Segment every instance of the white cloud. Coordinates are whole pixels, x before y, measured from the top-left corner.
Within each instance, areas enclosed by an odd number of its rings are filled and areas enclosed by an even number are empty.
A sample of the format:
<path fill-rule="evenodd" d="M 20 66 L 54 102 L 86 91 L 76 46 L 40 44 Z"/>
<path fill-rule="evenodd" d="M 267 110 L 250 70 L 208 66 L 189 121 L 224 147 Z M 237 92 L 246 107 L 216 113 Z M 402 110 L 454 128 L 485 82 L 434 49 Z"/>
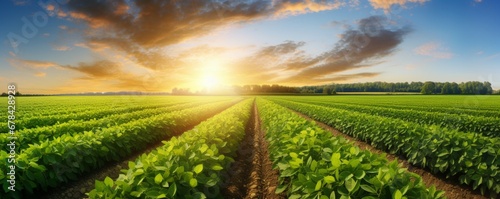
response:
<path fill-rule="evenodd" d="M 443 59 L 449 59 L 453 57 L 453 53 L 449 52 L 449 50 L 441 45 L 440 43 L 434 42 L 428 42 L 414 49 L 414 52 L 417 54 L 425 56 L 429 56 L 434 58 Z"/>

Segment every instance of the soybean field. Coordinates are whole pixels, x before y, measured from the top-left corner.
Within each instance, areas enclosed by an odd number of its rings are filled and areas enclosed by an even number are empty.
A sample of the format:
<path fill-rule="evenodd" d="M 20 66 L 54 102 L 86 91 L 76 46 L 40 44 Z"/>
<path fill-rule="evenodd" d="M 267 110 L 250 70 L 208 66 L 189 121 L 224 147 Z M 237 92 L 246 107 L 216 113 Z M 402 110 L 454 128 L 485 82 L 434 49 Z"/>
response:
<path fill-rule="evenodd" d="M 15 111 L 8 108 L 7 98 L 3 98 L 1 118 L 16 117 L 2 122 L 0 141 L 5 150 L 1 150 L 0 176 L 2 187 L 0 198 L 282 198 L 353 199 L 394 198 L 497 198 L 500 192 L 500 96 L 363 95 L 293 96 L 125 96 L 73 96 L 15 97 Z M 10 191 L 13 186 L 17 191 Z"/>

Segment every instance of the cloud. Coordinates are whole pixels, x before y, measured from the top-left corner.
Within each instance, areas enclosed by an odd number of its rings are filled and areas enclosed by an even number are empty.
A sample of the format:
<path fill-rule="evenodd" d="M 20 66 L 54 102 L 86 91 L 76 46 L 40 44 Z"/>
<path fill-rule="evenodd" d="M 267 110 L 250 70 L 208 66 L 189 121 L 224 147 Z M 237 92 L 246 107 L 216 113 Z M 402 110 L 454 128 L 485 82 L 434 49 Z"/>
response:
<path fill-rule="evenodd" d="M 244 0 L 226 1 L 209 0 L 205 1 L 194 0 L 176 1 L 127 1 L 123 0 L 111 1 L 88 0 L 86 1 L 70 1 L 63 8 L 65 13 L 68 13 L 67 19 L 86 23 L 90 29 L 85 32 L 86 42 L 77 46 L 90 48 L 96 51 L 100 51 L 107 48 L 124 52 L 139 64 L 146 68 L 156 70 L 163 70 L 169 67 L 176 67 L 172 64 L 165 64 L 172 61 L 171 57 L 165 55 L 161 48 L 206 35 L 226 25 L 256 21 L 268 18 L 302 14 L 310 12 L 317 12 L 339 8 L 344 4 L 337 0 L 315 0 L 293 1 Z"/>
<path fill-rule="evenodd" d="M 346 81 L 354 79 L 365 78 L 375 77 L 381 74 L 382 73 L 375 73 L 365 72 L 363 73 L 348 74 L 340 75 L 336 75 L 332 77 L 331 77 L 320 79 L 320 82 L 324 82 L 341 81 Z"/>
<path fill-rule="evenodd" d="M 119 87 L 137 87 L 144 86 L 144 82 L 162 85 L 173 83 L 179 84 L 198 73 L 194 60 L 189 59 L 212 50 L 214 54 L 221 54 L 228 49 L 201 46 L 181 52 L 169 53 L 166 49 L 171 46 L 206 35 L 225 26 L 233 24 L 249 23 L 259 20 L 337 9 L 348 4 L 335 0 L 295 0 L 291 1 L 273 0 L 246 0 L 224 1 L 209 0 L 205 1 L 192 0 L 178 1 L 132 1 L 122 0 L 112 1 L 89 0 L 85 1 L 70 1 L 61 7 L 51 8 L 54 13 L 63 12 L 67 16 L 60 16 L 70 21 L 86 24 L 87 29 L 82 31 L 85 40 L 73 46 L 91 49 L 94 53 L 107 54 L 113 52 L 124 56 L 126 60 L 143 67 L 153 74 L 146 78 L 124 71 L 122 64 L 107 60 L 103 60 L 58 67 L 78 72 L 84 75 L 80 80 L 105 80 Z M 385 28 L 388 20 L 378 15 L 360 20 L 355 28 L 345 26 L 346 30 L 340 37 L 340 41 L 330 49 L 318 55 L 309 55 L 302 49 L 307 43 L 299 41 L 286 41 L 280 44 L 265 46 L 258 49 L 250 55 L 233 61 L 222 73 L 236 82 L 254 83 L 257 79 L 259 82 L 292 83 L 315 83 L 377 76 L 379 73 L 338 74 L 349 70 L 371 66 L 381 63 L 381 59 L 392 54 L 403 40 L 404 36 L 410 32 L 410 28 Z M 69 30 L 67 26 L 60 26 L 60 30 Z"/>
<path fill-rule="evenodd" d="M 483 1 L 481 0 L 474 0 L 475 3 L 481 3 Z"/>
<path fill-rule="evenodd" d="M 402 7 L 405 7 L 406 4 L 411 3 L 418 3 L 422 4 L 430 0 L 369 0 L 369 1 L 373 8 L 378 9 L 383 9 L 386 13 L 390 11 L 392 5 L 398 5 Z"/>
<path fill-rule="evenodd" d="M 96 51 L 102 51 L 111 47 L 108 44 L 104 43 L 97 42 L 93 41 L 89 41 L 85 43 L 75 43 L 74 46 L 85 48 L 87 48 Z"/>
<path fill-rule="evenodd" d="M 414 49 L 414 52 L 419 55 L 428 56 L 435 58 L 442 59 L 449 59 L 453 57 L 453 54 L 449 52 L 449 50 L 441 45 L 440 43 L 434 42 L 428 42 Z"/>
<path fill-rule="evenodd" d="M 96 78 L 111 77 L 117 77 L 123 74 L 122 70 L 121 69 L 122 66 L 118 63 L 105 60 L 100 60 L 102 61 L 97 61 L 89 63 L 82 62 L 80 63 L 76 66 L 72 66 L 68 65 L 63 67 L 67 69 L 74 70 L 85 74 L 90 77 Z"/>
<path fill-rule="evenodd" d="M 27 60 L 23 59 L 20 59 L 14 58 L 16 59 L 9 59 L 9 61 L 11 65 L 23 68 L 38 69 L 46 69 L 52 67 L 60 67 L 57 63 L 48 61 Z"/>
<path fill-rule="evenodd" d="M 62 45 L 61 46 L 57 45 L 58 46 L 53 46 L 53 50 L 60 51 L 67 51 L 71 49 L 71 47 Z"/>
<path fill-rule="evenodd" d="M 300 72 L 283 80 L 287 82 L 307 83 L 333 80 L 329 75 L 357 68 L 369 67 L 380 63 L 380 59 L 390 55 L 395 51 L 397 46 L 403 42 L 403 37 L 412 31 L 409 27 L 405 27 L 397 29 L 386 29 L 383 25 L 387 23 L 386 17 L 377 16 L 373 16 L 362 19 L 358 22 L 358 30 L 351 29 L 346 31 L 341 35 L 341 39 L 336 44 L 334 48 L 315 57 L 304 57 L 288 64 L 287 69 L 301 69 Z"/>
<path fill-rule="evenodd" d="M 179 43 L 188 39 L 204 35 L 220 27 L 220 26 L 238 22 L 250 21 L 285 12 L 295 13 L 299 11 L 320 11 L 325 6 L 330 6 L 332 2 L 320 1 L 313 1 L 297 2 L 291 3 L 287 1 L 266 1 L 262 0 L 250 1 L 228 1 L 221 3 L 217 1 L 202 1 L 194 0 L 162 2 L 164 1 L 137 1 L 129 4 L 125 1 L 108 1 L 91 0 L 83 2 L 69 1 L 68 7 L 71 18 L 77 20 L 86 22 L 91 28 L 103 28 L 121 35 L 116 37 L 124 40 L 129 37 L 129 41 L 142 47 L 156 47 Z"/>
<path fill-rule="evenodd" d="M 275 11 L 274 11 L 276 16 L 289 15 L 294 15 L 303 14 L 311 12 L 319 12 L 321 11 L 337 9 L 343 5 L 344 3 L 337 1 L 330 2 L 326 1 L 320 1 L 306 0 L 304 1 L 282 1 L 280 5 L 279 3 L 276 7 Z M 275 3 L 277 2 L 276 0 Z"/>
<path fill-rule="evenodd" d="M 307 44 L 303 42 L 286 41 L 280 44 L 261 47 L 250 56 L 243 58 L 232 64 L 233 68 L 230 74 L 238 74 L 232 76 L 242 82 L 254 83 L 257 78 L 261 82 L 267 82 L 298 85 L 308 84 L 329 83 L 333 81 L 344 81 L 353 79 L 374 77 L 381 74 L 378 72 L 347 74 L 338 74 L 350 70 L 370 67 L 383 63 L 383 58 L 389 56 L 395 52 L 399 44 L 403 42 L 404 36 L 411 32 L 411 28 L 407 27 L 395 28 L 386 28 L 390 22 L 384 16 L 371 16 L 358 21 L 356 29 L 349 29 L 340 35 L 340 40 L 329 50 L 315 56 L 307 55 L 301 48 Z"/>
<path fill-rule="evenodd" d="M 331 22 L 326 25 L 330 27 L 335 27 L 335 28 L 339 27 L 343 29 L 348 29 L 352 27 L 346 22 L 344 21 L 331 21 Z"/>
<path fill-rule="evenodd" d="M 45 77 L 46 75 L 46 73 L 42 72 L 38 72 L 34 74 L 34 76 L 39 77 Z"/>
<path fill-rule="evenodd" d="M 31 4 L 31 0 L 11 0 L 14 5 L 19 6 L 24 6 L 29 5 Z"/>

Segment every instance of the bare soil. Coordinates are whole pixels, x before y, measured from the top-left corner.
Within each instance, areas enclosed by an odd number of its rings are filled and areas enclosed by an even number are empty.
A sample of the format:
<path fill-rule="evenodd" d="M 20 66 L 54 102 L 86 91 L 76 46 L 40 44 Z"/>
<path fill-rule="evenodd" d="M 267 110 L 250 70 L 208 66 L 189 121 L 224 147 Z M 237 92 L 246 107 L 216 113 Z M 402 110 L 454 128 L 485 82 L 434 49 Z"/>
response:
<path fill-rule="evenodd" d="M 472 190 L 471 187 L 459 184 L 458 179 L 446 179 L 444 175 L 434 174 L 427 170 L 410 164 L 405 157 L 387 153 L 387 159 L 390 161 L 396 160 L 403 168 L 407 168 L 408 171 L 415 173 L 421 176 L 426 186 L 434 185 L 437 189 L 445 191 L 445 196 L 450 199 L 486 199 L 486 196 L 482 196 L 480 192 L 476 190 Z M 301 113 L 291 110 L 292 111 L 306 119 L 314 122 L 324 129 L 330 131 L 334 135 L 343 137 L 351 141 L 354 145 L 359 147 L 359 148 L 371 151 L 372 153 L 381 154 L 385 152 L 375 148 L 369 144 L 363 141 L 357 139 L 348 135 L 344 134 L 337 130 L 331 127 L 324 123 L 315 120 Z"/>
<path fill-rule="evenodd" d="M 269 158 L 268 148 L 268 144 L 264 137 L 264 131 L 262 131 L 260 124 L 260 120 L 257 108 L 254 102 L 252 114 L 247 126 L 246 134 L 237 152 L 237 157 L 229 170 L 227 183 L 222 192 L 225 198 L 238 198 L 251 199 L 255 198 L 276 199 L 283 199 L 287 196 L 283 194 L 274 194 L 279 182 L 278 183 L 279 172 L 272 169 L 272 163 Z"/>

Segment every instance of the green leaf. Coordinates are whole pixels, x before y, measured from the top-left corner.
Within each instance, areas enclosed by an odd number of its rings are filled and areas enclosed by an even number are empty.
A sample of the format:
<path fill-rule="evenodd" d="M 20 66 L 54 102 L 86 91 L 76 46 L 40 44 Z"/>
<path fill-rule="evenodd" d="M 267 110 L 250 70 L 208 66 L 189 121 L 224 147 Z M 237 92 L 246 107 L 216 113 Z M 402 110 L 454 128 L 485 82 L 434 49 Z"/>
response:
<path fill-rule="evenodd" d="M 156 184 L 160 184 L 163 180 L 163 176 L 161 174 L 157 174 L 154 179 L 154 180 Z"/>
<path fill-rule="evenodd" d="M 143 174 L 144 172 L 144 170 L 143 169 L 140 169 L 136 170 L 133 174 L 133 176 L 137 176 Z"/>
<path fill-rule="evenodd" d="M 353 191 L 356 186 L 356 181 L 352 178 L 351 178 L 346 181 L 345 182 L 345 187 L 349 192 Z"/>
<path fill-rule="evenodd" d="M 353 155 L 357 155 L 359 153 L 359 149 L 358 148 L 353 146 L 353 147 L 350 148 L 350 153 Z"/>
<path fill-rule="evenodd" d="M 194 188 L 195 187 L 199 184 L 198 183 L 196 179 L 194 178 L 190 179 L 189 182 L 190 186 Z"/>
<path fill-rule="evenodd" d="M 106 177 L 104 181 L 104 184 L 109 187 L 112 188 L 114 184 L 113 180 L 109 177 Z"/>
<path fill-rule="evenodd" d="M 330 195 L 330 199 L 336 199 L 335 191 L 332 191 Z"/>
<path fill-rule="evenodd" d="M 325 183 L 331 183 L 335 182 L 335 178 L 332 176 L 325 176 L 324 179 Z"/>
<path fill-rule="evenodd" d="M 298 157 L 298 154 L 293 152 L 292 151 L 289 155 L 291 156 L 289 157 L 296 158 Z"/>
<path fill-rule="evenodd" d="M 402 194 L 400 190 L 396 190 L 393 195 L 393 199 L 401 199 L 402 198 Z"/>
<path fill-rule="evenodd" d="M 286 190 L 287 186 L 285 183 L 285 185 L 281 184 L 279 185 L 278 186 L 275 192 L 277 194 L 279 194 Z"/>
<path fill-rule="evenodd" d="M 217 165 L 212 166 L 211 169 L 217 171 L 224 169 L 223 168 L 223 167 L 217 164 Z"/>
<path fill-rule="evenodd" d="M 289 199 L 297 199 L 301 198 L 301 195 L 297 194 L 294 194 L 290 196 Z"/>
<path fill-rule="evenodd" d="M 316 168 L 317 166 L 317 161 L 316 160 L 312 160 L 311 166 L 310 167 L 313 172 Z"/>
<path fill-rule="evenodd" d="M 377 192 L 374 188 L 368 185 L 361 185 L 360 187 L 364 190 L 370 193 L 372 193 L 376 194 Z"/>
<path fill-rule="evenodd" d="M 331 162 L 332 166 L 336 169 L 336 168 L 340 167 L 341 163 L 340 158 L 341 157 L 340 153 L 333 153 L 331 157 Z"/>
<path fill-rule="evenodd" d="M 315 191 L 319 191 L 321 189 L 322 183 L 320 179 L 316 184 L 315 189 Z"/>
<path fill-rule="evenodd" d="M 194 167 L 193 171 L 197 174 L 201 173 L 203 170 L 203 164 L 198 164 L 198 165 Z"/>
<path fill-rule="evenodd" d="M 200 152 L 203 153 L 209 148 L 208 145 L 204 144 L 203 143 L 202 147 L 199 148 Z"/>
<path fill-rule="evenodd" d="M 130 195 L 138 198 L 139 197 L 141 197 L 139 196 L 143 193 L 138 191 L 134 191 L 130 193 Z"/>
<path fill-rule="evenodd" d="M 171 197 L 169 198 L 174 198 L 176 194 L 177 188 L 175 181 L 168 189 L 167 192 L 167 196 Z"/>
<path fill-rule="evenodd" d="M 99 192 L 103 192 L 106 188 L 106 186 L 104 182 L 96 180 L 95 183 L 95 189 Z"/>

